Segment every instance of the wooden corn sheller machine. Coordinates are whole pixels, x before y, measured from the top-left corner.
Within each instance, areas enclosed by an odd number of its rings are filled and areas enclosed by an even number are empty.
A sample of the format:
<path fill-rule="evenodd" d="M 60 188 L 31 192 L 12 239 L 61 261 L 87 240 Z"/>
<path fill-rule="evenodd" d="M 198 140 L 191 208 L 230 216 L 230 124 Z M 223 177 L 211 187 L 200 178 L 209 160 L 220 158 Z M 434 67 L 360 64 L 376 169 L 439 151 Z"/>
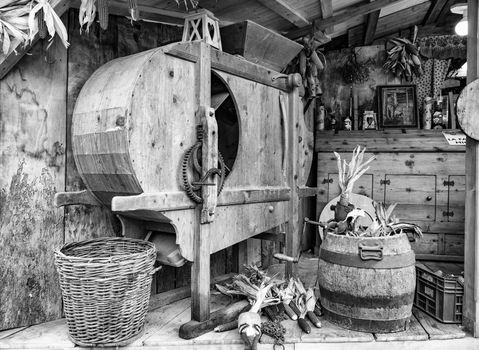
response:
<path fill-rule="evenodd" d="M 303 117 L 303 108 L 298 90 L 302 80 L 296 75 L 286 76 L 271 69 L 223 52 L 201 41 L 173 44 L 111 61 L 98 69 L 85 84 L 76 102 L 72 125 L 72 144 L 76 165 L 89 191 L 58 193 L 55 199 L 58 206 L 76 204 L 99 204 L 109 207 L 121 220 L 123 236 L 150 240 L 157 246 L 159 263 L 180 266 L 187 261 L 192 262 L 192 319 L 201 322 L 209 320 L 210 274 L 210 254 L 284 224 L 286 229 L 286 254 L 295 255 L 298 248 L 298 189 L 305 185 L 312 160 L 312 132 L 307 129 Z"/>

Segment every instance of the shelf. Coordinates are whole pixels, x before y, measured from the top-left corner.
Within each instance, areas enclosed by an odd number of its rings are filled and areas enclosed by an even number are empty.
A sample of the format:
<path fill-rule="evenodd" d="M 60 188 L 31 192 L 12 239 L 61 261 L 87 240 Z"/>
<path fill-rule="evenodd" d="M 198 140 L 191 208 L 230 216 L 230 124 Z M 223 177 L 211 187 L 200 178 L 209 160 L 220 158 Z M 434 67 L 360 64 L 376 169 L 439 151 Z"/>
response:
<path fill-rule="evenodd" d="M 336 133 L 333 131 L 320 131 L 316 133 L 315 152 L 350 152 L 358 145 L 366 147 L 369 152 L 453 152 L 458 153 L 465 152 L 465 146 L 461 146 L 449 145 L 442 133 L 442 130 L 399 129 L 390 129 L 386 130 L 381 130 L 339 131 Z M 448 129 L 448 131 L 461 131 L 459 130 L 454 130 Z"/>

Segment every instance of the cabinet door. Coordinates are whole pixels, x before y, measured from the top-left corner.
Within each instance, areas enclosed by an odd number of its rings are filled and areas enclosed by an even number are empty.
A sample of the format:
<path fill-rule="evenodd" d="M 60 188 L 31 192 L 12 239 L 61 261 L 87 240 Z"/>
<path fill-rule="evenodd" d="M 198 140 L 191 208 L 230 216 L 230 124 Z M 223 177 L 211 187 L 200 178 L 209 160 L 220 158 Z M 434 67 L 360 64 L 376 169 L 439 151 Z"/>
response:
<path fill-rule="evenodd" d="M 436 185 L 436 175 L 386 175 L 385 177 L 385 199 L 386 203 L 398 203 L 394 212 L 397 218 L 403 221 L 435 221 L 435 205 L 436 199 L 435 195 Z"/>
<path fill-rule="evenodd" d="M 373 174 L 363 174 L 356 182 L 353 189 L 353 193 L 363 195 L 368 197 L 373 198 Z M 331 173 L 327 175 L 329 180 L 328 183 L 328 201 L 340 195 L 340 189 L 338 181 L 338 174 L 331 174 Z"/>
<path fill-rule="evenodd" d="M 464 222 L 465 216 L 465 175 L 450 175 L 449 178 L 449 190 L 448 211 L 442 214 L 448 217 L 448 221 L 453 222 Z"/>

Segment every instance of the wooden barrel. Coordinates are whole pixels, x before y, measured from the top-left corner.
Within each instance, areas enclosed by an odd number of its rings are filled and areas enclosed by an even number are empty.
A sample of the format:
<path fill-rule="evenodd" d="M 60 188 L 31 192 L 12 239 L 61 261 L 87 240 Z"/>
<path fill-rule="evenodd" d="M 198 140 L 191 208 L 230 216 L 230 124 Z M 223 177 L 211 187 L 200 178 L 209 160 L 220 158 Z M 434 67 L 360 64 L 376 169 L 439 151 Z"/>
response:
<path fill-rule="evenodd" d="M 402 331 L 406 330 L 409 324 L 414 297 L 416 279 L 415 274 L 415 255 L 405 234 L 386 237 L 371 238 L 342 236 L 327 233 L 321 247 L 318 274 L 321 296 L 321 302 L 327 319 L 347 329 L 378 333 Z"/>

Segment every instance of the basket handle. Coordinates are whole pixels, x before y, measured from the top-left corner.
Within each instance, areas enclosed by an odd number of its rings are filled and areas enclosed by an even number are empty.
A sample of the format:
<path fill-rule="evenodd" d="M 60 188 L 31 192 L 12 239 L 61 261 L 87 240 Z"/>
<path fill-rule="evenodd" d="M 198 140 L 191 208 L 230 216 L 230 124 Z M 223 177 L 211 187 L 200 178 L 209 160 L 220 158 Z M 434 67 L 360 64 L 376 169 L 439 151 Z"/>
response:
<path fill-rule="evenodd" d="M 152 275 L 156 273 L 157 272 L 162 269 L 163 266 L 159 266 L 159 267 L 153 269 L 150 273 L 150 275 Z"/>

